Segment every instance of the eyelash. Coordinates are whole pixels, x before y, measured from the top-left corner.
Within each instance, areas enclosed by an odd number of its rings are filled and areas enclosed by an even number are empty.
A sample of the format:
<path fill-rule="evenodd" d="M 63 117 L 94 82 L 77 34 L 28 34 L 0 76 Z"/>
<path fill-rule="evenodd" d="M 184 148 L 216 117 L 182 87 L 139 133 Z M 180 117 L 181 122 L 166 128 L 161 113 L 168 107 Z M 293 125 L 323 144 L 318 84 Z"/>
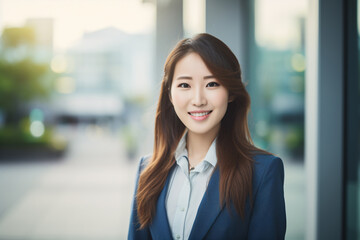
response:
<path fill-rule="evenodd" d="M 220 86 L 220 84 L 216 82 L 211 82 L 207 84 L 206 87 L 216 87 Z M 178 87 L 183 88 L 189 88 L 190 86 L 190 85 L 186 83 L 182 83 L 178 85 Z"/>
<path fill-rule="evenodd" d="M 216 82 L 211 82 L 206 85 L 207 86 L 212 87 L 216 87 L 220 86 L 220 84 Z M 214 86 L 210 86 L 211 85 L 212 85 Z M 214 85 L 214 84 L 215 84 L 216 85 Z"/>
<path fill-rule="evenodd" d="M 182 83 L 178 85 L 178 87 L 183 88 L 188 88 L 189 86 L 190 85 L 186 83 Z"/>

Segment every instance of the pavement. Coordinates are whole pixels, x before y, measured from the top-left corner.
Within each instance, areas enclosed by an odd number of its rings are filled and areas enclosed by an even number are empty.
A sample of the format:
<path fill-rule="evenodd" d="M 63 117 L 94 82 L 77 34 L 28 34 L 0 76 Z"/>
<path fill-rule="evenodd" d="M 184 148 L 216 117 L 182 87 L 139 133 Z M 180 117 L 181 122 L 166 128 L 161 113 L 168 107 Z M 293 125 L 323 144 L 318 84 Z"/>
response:
<path fill-rule="evenodd" d="M 98 240 L 126 239 L 136 170 L 136 161 L 129 161 L 125 155 L 119 136 L 94 127 L 69 129 L 67 133 L 71 140 L 69 152 L 62 159 L 48 159 L 44 161 L 33 161 L 0 162 L 0 240 L 25 240 L 29 239 L 50 240 L 81 239 L 92 240 Z"/>

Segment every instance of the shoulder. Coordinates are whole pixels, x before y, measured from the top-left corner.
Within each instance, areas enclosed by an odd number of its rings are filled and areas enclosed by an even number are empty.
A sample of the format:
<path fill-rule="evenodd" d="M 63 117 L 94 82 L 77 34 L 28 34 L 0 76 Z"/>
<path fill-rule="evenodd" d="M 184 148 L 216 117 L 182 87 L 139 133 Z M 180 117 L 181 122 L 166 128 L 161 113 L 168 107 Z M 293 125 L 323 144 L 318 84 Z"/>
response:
<path fill-rule="evenodd" d="M 253 157 L 255 169 L 261 170 L 269 167 L 273 165 L 283 165 L 282 161 L 279 157 L 269 154 L 257 154 L 253 156 Z"/>
<path fill-rule="evenodd" d="M 264 182 L 267 181 L 271 181 L 276 179 L 283 183 L 284 175 L 284 170 L 283 161 L 278 157 L 273 155 L 267 154 L 269 155 L 263 154 L 258 154 L 253 157 L 254 162 L 253 183 L 255 188 L 256 188 Z"/>
<path fill-rule="evenodd" d="M 138 174 L 140 174 L 146 167 L 149 163 L 151 158 L 151 154 L 147 154 L 149 155 L 145 155 L 141 157 L 138 165 Z"/>
<path fill-rule="evenodd" d="M 136 174 L 136 190 L 137 188 L 137 187 L 139 180 L 141 174 L 144 169 L 145 169 L 149 162 L 151 157 L 151 155 L 148 155 L 141 157 L 139 162 L 138 164 L 138 168 Z"/>
<path fill-rule="evenodd" d="M 279 157 L 269 154 L 258 154 L 253 156 L 254 164 L 254 174 L 260 174 L 265 171 L 265 172 L 271 169 L 279 169 L 277 168 L 283 169 L 283 162 Z"/>

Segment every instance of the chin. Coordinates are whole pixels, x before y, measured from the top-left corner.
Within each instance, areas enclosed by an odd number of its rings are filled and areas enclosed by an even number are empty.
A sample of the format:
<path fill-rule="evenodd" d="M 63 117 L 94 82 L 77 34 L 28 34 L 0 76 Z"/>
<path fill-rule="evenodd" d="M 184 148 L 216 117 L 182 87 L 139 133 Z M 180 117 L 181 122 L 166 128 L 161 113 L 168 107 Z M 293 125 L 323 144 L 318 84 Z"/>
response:
<path fill-rule="evenodd" d="M 209 134 L 213 132 L 214 131 L 216 131 L 215 128 L 205 128 L 194 127 L 190 128 L 187 128 L 189 132 L 191 132 L 195 134 L 202 135 Z"/>

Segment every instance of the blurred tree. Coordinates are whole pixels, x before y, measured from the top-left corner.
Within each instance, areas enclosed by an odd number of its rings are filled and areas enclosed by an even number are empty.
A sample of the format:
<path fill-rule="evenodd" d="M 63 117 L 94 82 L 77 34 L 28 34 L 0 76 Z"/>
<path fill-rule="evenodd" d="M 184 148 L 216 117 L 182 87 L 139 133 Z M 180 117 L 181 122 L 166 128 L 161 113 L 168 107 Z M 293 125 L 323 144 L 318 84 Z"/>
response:
<path fill-rule="evenodd" d="M 0 58 L 0 108 L 4 111 L 7 124 L 8 123 L 13 123 L 18 121 L 20 116 L 19 115 L 21 108 L 21 106 L 30 101 L 39 98 L 43 98 L 49 96 L 51 89 L 51 84 L 47 83 L 49 71 L 49 67 L 48 64 L 39 64 L 35 63 L 29 59 L 25 59 L 19 62 L 11 63 L 7 62 Z"/>
<path fill-rule="evenodd" d="M 33 29 L 29 27 L 20 27 L 16 28 L 5 28 L 2 33 L 1 40 L 0 65 L 0 109 L 5 116 L 5 124 L 17 124 L 22 118 L 21 107 L 33 100 L 47 97 L 50 95 L 52 87 L 52 78 L 49 63 L 36 63 L 32 58 L 32 51 L 19 51 L 19 49 L 24 49 L 31 50 L 35 45 L 35 33 Z M 9 56 L 14 56 L 10 58 Z"/>
<path fill-rule="evenodd" d="M 17 47 L 21 45 L 27 45 L 32 46 L 35 44 L 36 38 L 35 33 L 33 28 L 29 27 L 12 27 L 10 28 L 4 28 L 2 35 L 2 44 L 4 48 L 10 48 Z"/>
<path fill-rule="evenodd" d="M 29 109 L 36 100 L 44 100 L 51 95 L 53 87 L 53 81 L 56 76 L 50 67 L 50 59 L 40 61 L 35 57 L 42 51 L 37 48 L 36 35 L 34 29 L 27 27 L 19 27 L 17 28 L 5 28 L 2 33 L 0 40 L 0 156 L 7 156 L 14 154 L 21 154 L 28 155 L 32 150 L 31 155 L 40 149 L 40 152 L 44 152 L 58 155 L 63 153 L 67 147 L 67 143 L 64 139 L 56 137 L 53 133 L 53 128 L 42 122 L 43 132 L 39 135 L 34 133 L 32 130 L 33 123 L 29 115 Z"/>

